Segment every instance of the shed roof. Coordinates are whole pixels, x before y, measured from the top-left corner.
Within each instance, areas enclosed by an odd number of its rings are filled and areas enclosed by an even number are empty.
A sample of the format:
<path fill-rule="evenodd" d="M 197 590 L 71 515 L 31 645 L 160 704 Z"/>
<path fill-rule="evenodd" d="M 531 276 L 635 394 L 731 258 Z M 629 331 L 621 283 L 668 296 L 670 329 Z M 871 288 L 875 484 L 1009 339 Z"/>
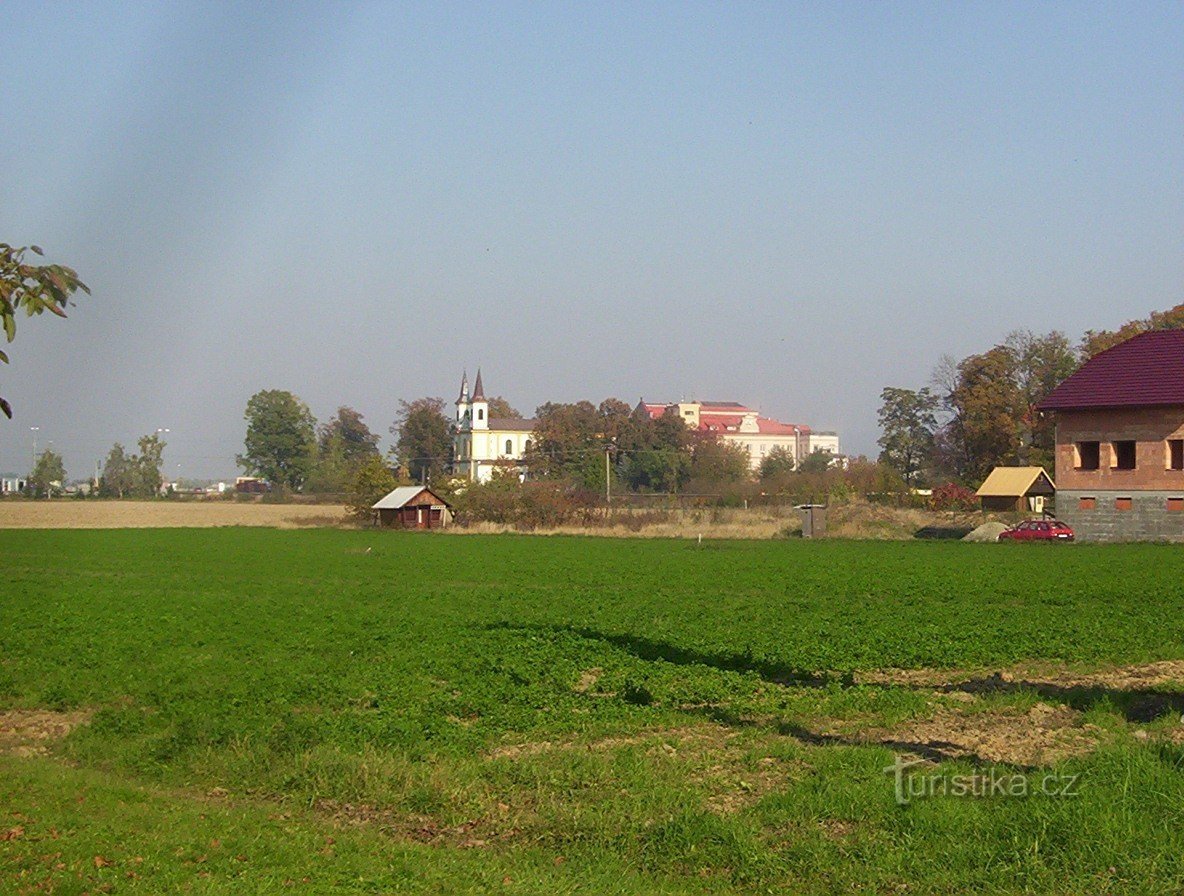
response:
<path fill-rule="evenodd" d="M 425 504 L 432 504 L 448 506 L 447 502 L 442 499 L 425 486 L 414 485 L 397 487 L 373 505 L 371 509 L 399 509 L 405 506 L 415 506 Z M 422 494 L 429 496 L 429 500 L 421 501 L 415 501 Z"/>
<path fill-rule="evenodd" d="M 1054 483 L 1042 467 L 1008 467 L 998 466 L 993 469 L 976 493 L 976 497 L 1020 497 L 1025 495 L 1043 478 L 1049 489 L 1055 490 Z"/>
<path fill-rule="evenodd" d="M 1139 334 L 1094 356 L 1050 393 L 1039 405 L 1040 410 L 1054 410 L 1138 406 L 1155 406 L 1184 404 L 1184 330 L 1161 330 Z"/>

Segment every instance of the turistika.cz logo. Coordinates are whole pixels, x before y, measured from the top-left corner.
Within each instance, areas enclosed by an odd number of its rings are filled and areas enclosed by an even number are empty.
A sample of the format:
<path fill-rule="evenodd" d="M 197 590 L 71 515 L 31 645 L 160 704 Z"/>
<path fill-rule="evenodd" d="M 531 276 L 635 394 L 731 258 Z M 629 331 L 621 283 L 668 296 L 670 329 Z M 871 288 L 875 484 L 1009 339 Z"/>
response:
<path fill-rule="evenodd" d="M 884 768 L 884 772 L 893 776 L 896 801 L 899 805 L 906 805 L 914 800 L 938 797 L 971 798 L 1026 798 L 1033 797 L 1074 798 L 1079 795 L 1080 774 L 1050 773 L 1031 774 L 990 767 L 974 774 L 951 774 L 940 771 L 925 773 L 910 770 L 926 762 L 922 759 L 896 755 L 893 765 Z"/>

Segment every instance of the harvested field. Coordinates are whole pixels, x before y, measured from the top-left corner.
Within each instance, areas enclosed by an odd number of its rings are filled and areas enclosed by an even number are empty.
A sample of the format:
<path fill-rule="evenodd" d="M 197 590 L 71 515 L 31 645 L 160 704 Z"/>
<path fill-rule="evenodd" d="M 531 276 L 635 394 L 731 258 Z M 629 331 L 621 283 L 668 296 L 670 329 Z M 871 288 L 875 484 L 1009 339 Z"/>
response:
<path fill-rule="evenodd" d="M 0 501 L 0 528 L 33 529 L 181 528 L 186 527 L 260 526 L 286 529 L 343 525 L 347 524 L 345 508 L 332 505 L 270 504 L 258 502 L 210 501 L 139 501 L 56 500 L 52 501 Z"/>

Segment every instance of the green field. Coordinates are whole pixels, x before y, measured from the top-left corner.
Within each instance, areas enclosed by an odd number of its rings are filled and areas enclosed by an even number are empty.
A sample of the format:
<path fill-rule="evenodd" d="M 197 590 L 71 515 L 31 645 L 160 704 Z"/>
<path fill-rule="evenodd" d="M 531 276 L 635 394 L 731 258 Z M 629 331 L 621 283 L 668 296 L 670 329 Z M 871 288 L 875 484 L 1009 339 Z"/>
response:
<path fill-rule="evenodd" d="M 594 893 L 951 893 L 955 892 L 1160 893 L 1184 891 L 1184 680 L 1137 687 L 1067 682 L 1066 674 L 1184 658 L 1184 553 L 1169 546 L 1045 546 L 777 541 L 714 542 L 227 529 L 3 532 L 4 587 L 0 593 L 0 710 L 14 727 L 34 709 L 86 717 L 67 737 L 25 751 L 0 738 L 0 892 L 378 893 L 395 892 Z M 1073 796 L 928 795 L 899 806 L 885 768 L 902 752 L 928 757 L 927 775 L 1057 775 L 1077 782 Z M 1036 719 L 1055 718 L 1068 748 L 1036 762 L 1008 749 Z M 890 668 L 935 670 L 928 679 L 865 674 Z M 966 730 L 998 733 L 978 750 Z"/>

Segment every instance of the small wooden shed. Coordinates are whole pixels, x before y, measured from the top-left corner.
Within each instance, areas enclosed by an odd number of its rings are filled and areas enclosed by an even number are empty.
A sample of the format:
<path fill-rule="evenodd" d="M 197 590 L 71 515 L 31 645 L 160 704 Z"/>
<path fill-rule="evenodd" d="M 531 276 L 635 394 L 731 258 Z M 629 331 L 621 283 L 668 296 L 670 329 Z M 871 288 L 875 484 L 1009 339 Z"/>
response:
<path fill-rule="evenodd" d="M 981 502 L 981 509 L 985 511 L 1011 511 L 1043 513 L 1056 491 L 1054 482 L 1042 467 L 1006 467 L 1000 466 L 993 469 L 976 493 Z"/>
<path fill-rule="evenodd" d="M 430 529 L 446 527 L 451 520 L 451 506 L 425 486 L 400 486 L 371 506 L 377 512 L 380 525 L 387 527 Z"/>

